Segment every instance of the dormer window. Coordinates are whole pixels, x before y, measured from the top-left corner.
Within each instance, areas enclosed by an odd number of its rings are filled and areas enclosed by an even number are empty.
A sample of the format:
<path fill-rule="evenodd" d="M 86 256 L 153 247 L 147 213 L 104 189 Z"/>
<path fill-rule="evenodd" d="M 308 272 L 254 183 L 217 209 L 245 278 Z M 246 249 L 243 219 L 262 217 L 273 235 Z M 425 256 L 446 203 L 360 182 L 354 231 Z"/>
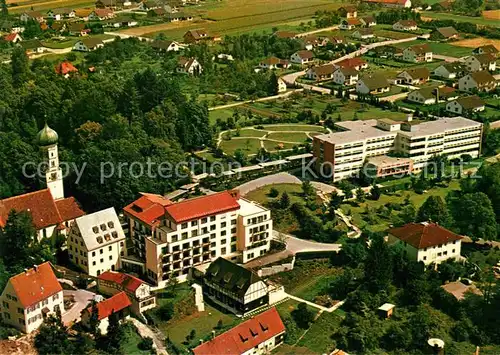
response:
<path fill-rule="evenodd" d="M 268 326 L 259 322 L 260 328 L 261 326 L 262 331 L 264 331 L 264 332 L 268 330 L 269 328 Z"/>
<path fill-rule="evenodd" d="M 248 337 L 246 337 L 240 333 L 239 335 L 242 342 L 245 343 L 247 340 L 248 342 Z"/>
<path fill-rule="evenodd" d="M 106 223 L 105 225 L 104 223 L 100 225 L 100 229 L 103 231 L 106 231 L 107 227 L 106 228 Z"/>
<path fill-rule="evenodd" d="M 104 239 L 107 241 L 110 241 L 111 240 L 111 236 L 109 233 L 104 235 Z"/>
<path fill-rule="evenodd" d="M 101 244 L 103 243 L 103 239 L 102 236 L 98 236 L 100 237 L 97 237 L 97 241 L 100 245 Z"/>
<path fill-rule="evenodd" d="M 96 234 L 100 233 L 99 232 L 99 228 L 97 226 L 93 226 L 95 227 L 92 227 L 93 232 Z"/>
<path fill-rule="evenodd" d="M 118 233 L 115 231 L 112 232 L 112 237 L 116 239 L 118 237 Z"/>
<path fill-rule="evenodd" d="M 109 221 L 107 225 L 108 225 L 109 228 L 114 228 L 114 222 L 113 221 Z"/>
<path fill-rule="evenodd" d="M 228 283 L 231 279 L 232 277 L 232 273 L 226 273 L 228 274 L 224 275 L 224 279 L 223 277 L 224 282 Z"/>

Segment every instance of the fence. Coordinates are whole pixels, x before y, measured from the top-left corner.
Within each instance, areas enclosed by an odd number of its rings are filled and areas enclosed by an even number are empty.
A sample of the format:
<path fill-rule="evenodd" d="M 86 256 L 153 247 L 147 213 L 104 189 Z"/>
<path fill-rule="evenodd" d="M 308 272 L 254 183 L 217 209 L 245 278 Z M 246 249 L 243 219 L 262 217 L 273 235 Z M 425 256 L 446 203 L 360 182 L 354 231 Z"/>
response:
<path fill-rule="evenodd" d="M 260 277 L 264 277 L 276 274 L 281 272 L 293 270 L 295 262 L 295 257 L 294 257 L 291 262 L 267 267 L 264 267 L 258 270 L 257 273 Z"/>

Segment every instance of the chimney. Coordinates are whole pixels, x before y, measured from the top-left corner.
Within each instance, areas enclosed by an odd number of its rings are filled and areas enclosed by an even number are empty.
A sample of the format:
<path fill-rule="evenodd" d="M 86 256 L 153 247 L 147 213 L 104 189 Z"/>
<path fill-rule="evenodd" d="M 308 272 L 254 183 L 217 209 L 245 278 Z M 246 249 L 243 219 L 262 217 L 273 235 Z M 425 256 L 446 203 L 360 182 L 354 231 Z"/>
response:
<path fill-rule="evenodd" d="M 33 265 L 34 271 L 37 272 L 38 270 L 38 265 L 34 264 L 36 265 Z"/>
<path fill-rule="evenodd" d="M 203 344 L 204 340 L 203 342 L 203 339 L 199 339 L 199 345 Z"/>
<path fill-rule="evenodd" d="M 24 273 L 28 274 L 26 273 L 28 273 L 28 269 L 26 267 L 24 270 Z"/>
<path fill-rule="evenodd" d="M 212 330 L 212 341 L 215 337 L 215 333 L 216 334 L 215 330 Z"/>
<path fill-rule="evenodd" d="M 228 190 L 229 193 L 234 199 L 238 200 L 240 198 L 240 194 L 239 190 L 235 189 L 231 190 Z"/>

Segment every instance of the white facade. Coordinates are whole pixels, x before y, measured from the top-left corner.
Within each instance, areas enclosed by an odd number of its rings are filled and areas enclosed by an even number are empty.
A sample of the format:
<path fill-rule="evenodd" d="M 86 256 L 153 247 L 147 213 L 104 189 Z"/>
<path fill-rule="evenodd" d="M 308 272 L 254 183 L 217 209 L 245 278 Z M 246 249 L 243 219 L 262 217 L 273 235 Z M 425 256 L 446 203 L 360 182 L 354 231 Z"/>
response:
<path fill-rule="evenodd" d="M 64 190 L 63 181 L 62 170 L 59 164 L 58 152 L 58 148 L 57 143 L 44 148 L 47 152 L 48 156 L 48 163 L 49 167 L 46 173 L 46 178 L 47 186 L 50 190 L 54 200 L 56 200 L 64 198 Z"/>
<path fill-rule="evenodd" d="M 409 259 L 419 262 L 421 261 L 426 265 L 433 263 L 438 264 L 449 259 L 460 260 L 461 244 L 460 240 L 453 241 L 448 243 L 421 249 L 416 248 L 410 244 L 406 243 L 391 235 L 389 235 L 389 244 L 401 244 L 406 252 Z"/>
<path fill-rule="evenodd" d="M 466 91 L 468 92 L 473 90 L 476 89 L 479 91 L 489 91 L 493 90 L 496 86 L 496 84 L 493 80 L 490 84 L 491 85 L 484 86 L 480 85 L 474 78 L 471 74 L 469 74 L 459 79 L 458 86 L 460 91 Z"/>
<path fill-rule="evenodd" d="M 473 72 L 484 70 L 489 70 L 487 71 L 494 72 L 496 69 L 496 62 L 495 58 L 492 58 L 492 60 L 486 63 L 481 63 L 476 56 L 470 56 L 464 60 L 467 67 L 468 71 Z"/>
<path fill-rule="evenodd" d="M 333 81 L 338 84 L 348 86 L 356 84 L 359 78 L 359 74 L 354 75 L 344 74 L 344 72 L 339 68 L 334 72 L 333 77 Z"/>
<path fill-rule="evenodd" d="M 449 71 L 444 65 L 440 65 L 440 66 L 433 70 L 434 75 L 437 76 L 448 79 L 455 79 L 457 76 L 457 72 L 455 71 Z"/>
<path fill-rule="evenodd" d="M 202 74 L 203 69 L 201 65 L 195 58 L 191 59 L 183 65 L 179 65 L 177 69 L 177 72 L 182 73 L 194 75 L 196 73 Z"/>
<path fill-rule="evenodd" d="M 356 82 L 356 92 L 363 94 L 369 94 L 371 93 L 376 94 L 388 92 L 390 91 L 390 85 L 385 86 L 374 90 L 369 87 L 364 83 L 363 79 L 361 79 Z"/>
<path fill-rule="evenodd" d="M 415 25 L 407 26 L 402 24 L 398 21 L 393 25 L 393 29 L 397 31 L 415 31 L 419 28 L 418 27 L 415 23 Z"/>
<path fill-rule="evenodd" d="M 114 271 L 121 268 L 121 257 L 126 255 L 125 236 L 119 220 L 114 209 L 114 208 L 104 210 L 77 218 L 71 228 L 67 240 L 69 256 L 71 262 L 78 266 L 91 276 L 98 276 L 105 271 Z"/>
<path fill-rule="evenodd" d="M 299 52 L 295 52 L 297 53 L 292 54 L 291 58 L 291 62 L 299 64 L 305 64 L 309 63 L 313 61 L 313 58 L 311 57 L 301 56 Z"/>
<path fill-rule="evenodd" d="M 421 94 L 420 90 L 416 90 L 409 93 L 407 98 L 410 101 L 418 103 L 425 105 L 431 105 L 436 103 L 436 97 L 428 97 Z"/>
<path fill-rule="evenodd" d="M 104 47 L 104 43 L 102 43 L 102 42 L 95 45 L 95 47 L 89 47 L 83 42 L 85 41 L 77 41 L 73 47 L 73 50 L 78 51 L 87 52 L 95 50 L 95 49 Z"/>
<path fill-rule="evenodd" d="M 465 111 L 461 104 L 456 100 L 450 102 L 448 102 L 446 106 L 446 111 L 447 111 L 454 114 L 460 114 L 458 115 L 465 113 Z M 471 111 L 474 112 L 480 112 L 485 110 L 485 106 L 484 105 L 473 108 Z"/>
<path fill-rule="evenodd" d="M 287 88 L 287 86 L 285 82 L 280 78 L 278 78 L 278 92 L 281 93 L 286 92 Z"/>
<path fill-rule="evenodd" d="M 418 62 L 431 62 L 433 58 L 433 53 L 431 52 L 427 52 L 422 54 L 418 54 L 410 47 L 403 50 L 403 59 L 404 61 L 417 63 Z"/>

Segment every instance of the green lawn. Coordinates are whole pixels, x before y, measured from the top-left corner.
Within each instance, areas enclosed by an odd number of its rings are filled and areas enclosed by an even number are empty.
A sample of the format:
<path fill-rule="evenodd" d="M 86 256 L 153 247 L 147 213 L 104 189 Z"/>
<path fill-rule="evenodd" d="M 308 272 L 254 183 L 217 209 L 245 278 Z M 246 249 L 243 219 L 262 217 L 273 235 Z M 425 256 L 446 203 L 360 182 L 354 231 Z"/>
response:
<path fill-rule="evenodd" d="M 225 153 L 229 155 L 233 155 L 237 149 L 241 149 L 246 155 L 252 154 L 256 154 L 260 148 L 260 142 L 257 138 L 252 138 L 242 139 L 234 138 L 230 140 L 223 140 L 220 146 Z"/>
<path fill-rule="evenodd" d="M 150 351 L 140 350 L 138 346 L 142 339 L 141 337 L 137 332 L 136 328 L 130 323 L 125 326 L 125 341 L 121 344 L 122 348 L 124 354 L 131 355 L 147 355 L 152 353 Z"/>
<path fill-rule="evenodd" d="M 447 43 L 435 42 L 431 41 L 419 40 L 407 42 L 396 44 L 394 45 L 401 48 L 406 48 L 413 45 L 427 43 L 434 54 L 451 56 L 456 57 L 461 57 L 471 55 L 472 51 L 472 48 L 462 47 L 453 45 L 453 42 Z"/>
<path fill-rule="evenodd" d="M 482 17 L 472 17 L 460 15 L 457 15 L 449 13 L 443 13 L 429 12 L 423 11 L 425 12 L 421 12 L 421 16 L 430 18 L 434 19 L 447 20 L 451 20 L 471 23 L 496 27 L 500 27 L 500 21 L 492 19 L 486 19 Z"/>
<path fill-rule="evenodd" d="M 265 130 L 272 131 L 289 131 L 310 132 L 321 132 L 326 133 L 327 131 L 324 127 L 315 125 L 306 125 L 286 124 L 283 124 L 279 125 L 265 125 L 263 126 Z"/>
<path fill-rule="evenodd" d="M 233 115 L 234 111 L 233 109 L 229 108 L 228 109 L 224 109 L 216 110 L 209 111 L 209 118 L 210 124 L 214 125 L 219 117 L 223 122 Z"/>
<path fill-rule="evenodd" d="M 376 209 L 390 202 L 402 204 L 406 195 L 410 195 L 410 200 L 415 206 L 418 209 L 429 196 L 440 196 L 444 199 L 450 191 L 459 189 L 460 187 L 458 180 L 454 180 L 446 187 L 436 187 L 429 190 L 423 194 L 418 194 L 411 190 L 398 192 L 390 195 L 384 193 L 378 201 L 369 200 L 356 206 L 352 206 L 351 204 L 342 204 L 341 207 L 344 213 L 350 212 L 352 216 L 352 222 L 359 227 L 362 228 L 366 227 L 373 231 L 385 231 L 391 223 L 390 219 L 384 219 L 377 215 L 377 219 L 376 223 L 366 221 L 365 208 Z"/>
<path fill-rule="evenodd" d="M 267 131 L 255 129 L 253 128 L 244 128 L 239 130 L 239 135 L 237 134 L 237 130 L 232 130 L 231 133 L 233 137 L 248 137 L 261 138 L 268 133 L 267 132 Z M 227 136 L 226 132 L 223 136 Z"/>
<path fill-rule="evenodd" d="M 302 189 L 300 184 L 276 184 L 272 185 L 267 185 L 249 192 L 245 197 L 250 200 L 255 201 L 262 205 L 277 200 L 269 196 L 270 190 L 273 188 L 277 189 L 280 193 L 280 197 L 283 192 L 285 192 L 289 195 L 291 204 L 303 201 L 302 196 Z"/>
<path fill-rule="evenodd" d="M 343 318 L 340 312 L 331 312 L 333 313 L 323 312 L 315 322 L 311 326 L 309 330 L 298 343 L 297 346 L 302 348 L 303 347 L 309 349 L 312 353 L 321 354 L 330 354 L 335 348 L 335 341 L 331 338 L 331 334 L 337 330 L 341 323 Z"/>
<path fill-rule="evenodd" d="M 277 132 L 279 133 L 270 133 L 266 138 L 270 139 L 271 140 L 276 140 L 280 141 L 293 142 L 300 144 L 305 142 L 308 137 L 305 133 L 299 132 L 287 133 L 289 132 L 281 132 L 283 133 Z"/>
<path fill-rule="evenodd" d="M 268 141 L 264 141 L 264 147 L 267 151 L 272 152 L 278 151 L 281 150 L 286 150 L 293 149 L 294 146 L 298 144 L 286 143 L 281 143 Z"/>

